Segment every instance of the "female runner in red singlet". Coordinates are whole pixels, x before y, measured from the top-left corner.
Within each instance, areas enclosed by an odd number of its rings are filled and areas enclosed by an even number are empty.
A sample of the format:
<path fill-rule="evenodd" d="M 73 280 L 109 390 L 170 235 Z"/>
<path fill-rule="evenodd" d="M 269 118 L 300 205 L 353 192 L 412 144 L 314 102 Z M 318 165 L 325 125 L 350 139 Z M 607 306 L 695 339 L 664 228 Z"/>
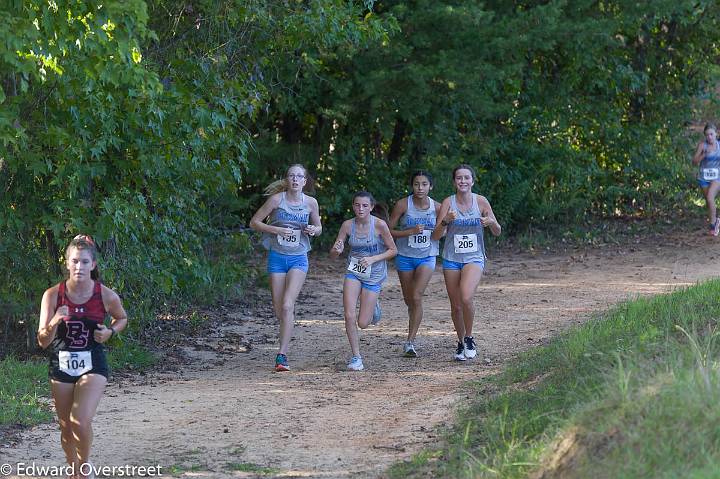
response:
<path fill-rule="evenodd" d="M 50 360 L 50 383 L 61 430 L 61 442 L 68 464 L 74 473 L 73 478 L 92 477 L 91 469 L 88 465 L 93 438 L 92 421 L 106 384 L 109 372 L 103 344 L 127 326 L 127 316 L 119 297 L 114 291 L 101 284 L 98 278 L 95 241 L 87 235 L 77 235 L 66 249 L 66 266 L 69 273 L 67 280 L 46 290 L 42 299 L 37 343 L 44 349 L 52 345 Z M 111 318 L 110 326 L 106 327 L 104 323 L 107 313 Z"/>

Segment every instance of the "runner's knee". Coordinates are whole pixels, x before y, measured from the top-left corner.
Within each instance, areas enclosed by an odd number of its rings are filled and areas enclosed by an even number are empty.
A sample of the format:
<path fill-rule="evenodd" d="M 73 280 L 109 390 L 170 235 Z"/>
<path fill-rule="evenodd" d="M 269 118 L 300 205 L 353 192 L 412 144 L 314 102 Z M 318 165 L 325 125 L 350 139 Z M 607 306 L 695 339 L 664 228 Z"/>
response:
<path fill-rule="evenodd" d="M 463 294 L 461 300 L 463 309 L 464 308 L 473 307 L 474 305 L 473 300 L 474 302 L 474 294 L 470 294 L 470 295 Z"/>
<path fill-rule="evenodd" d="M 411 300 L 414 307 L 420 307 L 422 302 L 422 296 L 423 296 L 421 292 L 414 292 Z"/>
<path fill-rule="evenodd" d="M 72 416 L 70 420 L 70 424 L 73 435 L 77 440 L 83 440 L 90 436 L 91 430 L 91 419 L 83 417 Z"/>
<path fill-rule="evenodd" d="M 294 304 L 292 303 L 287 302 L 287 303 L 284 302 L 281 307 L 281 312 L 282 310 L 283 317 L 287 317 L 293 314 L 294 312 Z"/>
<path fill-rule="evenodd" d="M 59 425 L 61 430 L 61 434 L 67 434 L 71 433 L 72 429 L 71 424 L 69 419 L 59 419 Z"/>
<path fill-rule="evenodd" d="M 71 440 L 73 435 L 72 426 L 69 419 L 61 419 L 58 421 L 60 424 L 60 435 L 63 440 Z"/>

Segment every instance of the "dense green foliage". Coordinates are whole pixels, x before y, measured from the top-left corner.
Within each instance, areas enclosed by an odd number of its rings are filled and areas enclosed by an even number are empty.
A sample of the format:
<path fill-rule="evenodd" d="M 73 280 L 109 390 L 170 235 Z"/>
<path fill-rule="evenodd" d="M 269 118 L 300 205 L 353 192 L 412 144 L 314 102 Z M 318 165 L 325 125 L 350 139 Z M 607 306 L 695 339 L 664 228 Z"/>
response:
<path fill-rule="evenodd" d="M 101 245 L 105 280 L 123 294 L 136 316 L 172 296 L 204 297 L 203 293 L 236 282 L 238 267 L 236 261 L 213 268 L 209 263 L 217 251 L 227 251 L 227 242 L 238 243 L 238 239 L 224 235 L 224 227 L 233 224 L 227 204 L 243 206 L 236 194 L 250 146 L 250 126 L 270 100 L 267 92 L 272 72 L 295 56 L 304 43 L 314 46 L 359 45 L 385 35 L 382 27 L 362 17 L 369 4 L 332 0 L 280 6 L 276 2 L 214 1 L 191 3 L 134 0 L 102 2 L 83 1 L 33 2 L 14 0 L 0 5 L 0 105 L 0 174 L 4 181 L 0 193 L 0 271 L 14 279 L 0 286 L 3 312 L 19 319 L 36 310 L 42 290 L 59 279 L 62 250 L 72 236 L 80 232 L 92 234 Z"/>
<path fill-rule="evenodd" d="M 478 382 L 476 399 L 460 414 L 446 450 L 426 451 L 410 462 L 394 468 L 390 477 L 507 478 L 544 477 L 584 478 L 589 477 L 635 478 L 716 477 L 720 465 L 720 410 L 717 406 L 720 383 L 716 359 L 720 353 L 718 326 L 720 282 L 715 280 L 670 294 L 627 302 L 553 340 L 549 345 L 535 348 L 522 355 L 500 375 Z"/>
<path fill-rule="evenodd" d="M 237 260 L 214 267 L 211 259 L 244 239 L 227 234 L 244 225 L 261 201 L 261 189 L 294 162 L 305 163 L 317 179 L 317 192 L 328 233 L 348 214 L 350 193 L 363 187 L 387 204 L 403 195 L 409 173 L 420 166 L 436 173 L 436 198 L 450 194 L 449 170 L 460 161 L 474 164 L 480 174 L 477 190 L 488 196 L 508 231 L 527 229 L 528 225 L 566 224 L 588 215 L 640 215 L 682 206 L 692 188 L 685 132 L 694 100 L 705 91 L 718 50 L 714 1 L 659 0 L 649 5 L 627 1 L 492 1 L 204 0 L 175 2 L 147 0 L 97 2 L 72 0 L 46 2 L 11 0 L 0 4 L 0 271 L 14 278 L 0 286 L 2 310 L 13 318 L 27 317 L 36 307 L 41 290 L 59 278 L 62 248 L 78 231 L 92 234 L 102 243 L 105 280 L 124 294 L 131 307 L 148 308 L 173 298 L 219 290 L 235 282 L 239 268 Z"/>
<path fill-rule="evenodd" d="M 687 162 L 690 147 L 685 136 L 692 98 L 702 90 L 718 53 L 715 3 L 706 1 L 657 1 L 650 6 L 638 2 L 418 1 L 382 1 L 375 4 L 375 15 L 395 18 L 401 30 L 378 48 L 320 52 L 312 74 L 296 75 L 290 70 L 273 97 L 276 103 L 256 140 L 258 154 L 253 159 L 244 191 L 257 191 L 291 159 L 314 166 L 318 179 L 320 203 L 333 223 L 349 213 L 349 194 L 364 187 L 388 203 L 402 196 L 410 172 L 421 166 L 437 174 L 436 198 L 450 194 L 449 169 L 461 162 L 471 162 L 481 174 L 478 189 L 489 197 L 502 224 L 513 227 L 572 221 L 586 214 L 613 215 L 639 215 L 680 205 L 693 188 Z M 284 88 L 292 75 L 293 89 Z"/>

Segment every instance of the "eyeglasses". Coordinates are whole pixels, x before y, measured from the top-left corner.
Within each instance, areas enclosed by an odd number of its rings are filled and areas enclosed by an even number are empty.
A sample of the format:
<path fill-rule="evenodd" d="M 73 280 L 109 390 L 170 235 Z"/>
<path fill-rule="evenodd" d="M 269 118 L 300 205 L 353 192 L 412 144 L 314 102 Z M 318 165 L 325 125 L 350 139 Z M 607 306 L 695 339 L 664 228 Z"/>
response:
<path fill-rule="evenodd" d="M 290 179 L 304 179 L 305 177 L 305 175 L 299 174 L 289 174 L 288 177 Z"/>

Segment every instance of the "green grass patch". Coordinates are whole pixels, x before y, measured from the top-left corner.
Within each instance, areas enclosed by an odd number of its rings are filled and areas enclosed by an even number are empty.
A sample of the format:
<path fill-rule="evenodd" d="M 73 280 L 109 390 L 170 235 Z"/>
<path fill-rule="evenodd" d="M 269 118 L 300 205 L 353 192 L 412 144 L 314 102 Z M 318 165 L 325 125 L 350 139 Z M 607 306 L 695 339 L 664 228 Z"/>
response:
<path fill-rule="evenodd" d="M 53 416 L 47 403 L 41 398 L 49 396 L 48 373 L 47 363 L 42 361 L 19 361 L 10 356 L 0 361 L 0 425 L 14 424 L 31 425 L 49 421 Z"/>
<path fill-rule="evenodd" d="M 176 464 L 166 467 L 163 467 L 163 473 L 172 476 L 180 476 L 188 472 L 199 472 L 204 470 L 205 468 L 199 465 L 192 465 L 188 466 Z"/>
<path fill-rule="evenodd" d="M 156 363 L 156 358 L 154 354 L 135 341 L 120 336 L 113 339 L 108 350 L 108 360 L 111 370 L 132 370 L 136 371 L 146 369 Z"/>
<path fill-rule="evenodd" d="M 262 466 L 251 463 L 226 463 L 226 469 L 231 471 L 246 472 L 264 475 L 270 475 L 279 473 L 279 469 Z"/>
<path fill-rule="evenodd" d="M 399 464 L 390 470 L 391 477 L 519 478 L 524 477 L 604 477 L 623 478 L 646 477 L 720 477 L 720 345 L 718 318 L 720 314 L 720 281 L 711 281 L 675 293 L 622 303 L 605 314 L 567 332 L 546 346 L 534 349 L 522 355 L 499 375 L 474 384 L 476 399 L 460 412 L 445 449 L 438 460 Z"/>

